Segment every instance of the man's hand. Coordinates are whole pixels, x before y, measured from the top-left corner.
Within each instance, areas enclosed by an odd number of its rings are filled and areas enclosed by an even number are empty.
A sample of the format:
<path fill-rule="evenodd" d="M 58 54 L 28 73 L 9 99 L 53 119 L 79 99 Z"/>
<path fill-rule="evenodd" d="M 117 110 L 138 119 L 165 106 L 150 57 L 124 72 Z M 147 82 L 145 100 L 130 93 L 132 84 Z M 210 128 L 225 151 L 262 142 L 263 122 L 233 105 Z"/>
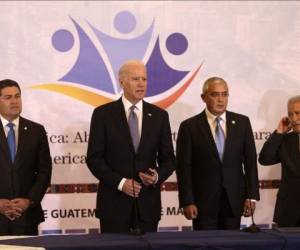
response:
<path fill-rule="evenodd" d="M 9 200 L 7 199 L 0 199 L 0 213 L 8 218 L 8 219 L 13 220 L 14 218 L 13 214 L 11 213 L 15 212 L 11 209 L 11 205 Z"/>
<path fill-rule="evenodd" d="M 141 189 L 141 184 L 132 179 L 126 179 L 122 188 L 122 191 L 126 194 L 132 197 L 138 197 Z"/>
<path fill-rule="evenodd" d="M 4 215 L 6 210 L 10 209 L 10 201 L 7 199 L 0 199 L 0 213 Z"/>
<path fill-rule="evenodd" d="M 290 131 L 292 127 L 292 125 L 288 117 L 283 117 L 280 121 L 277 128 L 277 133 L 284 134 Z"/>
<path fill-rule="evenodd" d="M 16 199 L 12 199 L 11 202 L 12 207 L 16 212 L 19 216 L 18 217 L 22 215 L 22 213 L 23 213 L 27 210 L 31 203 L 31 201 L 29 199 L 25 198 L 14 198 Z"/>
<path fill-rule="evenodd" d="M 190 205 L 186 205 L 188 206 L 183 207 L 184 216 L 189 220 L 194 219 L 196 218 L 198 214 L 198 210 L 196 206 L 197 205 L 192 204 Z"/>
<path fill-rule="evenodd" d="M 139 172 L 139 176 L 141 180 L 145 186 L 154 185 L 156 183 L 158 176 L 158 174 L 156 170 L 151 168 L 150 168 L 145 172 Z"/>
<path fill-rule="evenodd" d="M 8 218 L 8 219 L 13 220 L 18 217 L 20 216 L 19 211 L 19 209 L 15 209 L 12 204 L 10 200 L 6 199 L 0 199 L 0 213 Z"/>
<path fill-rule="evenodd" d="M 254 214 L 255 208 L 256 208 L 256 204 L 255 201 L 251 201 L 250 199 L 246 199 L 244 203 L 244 210 L 243 215 L 244 217 L 248 217 Z"/>

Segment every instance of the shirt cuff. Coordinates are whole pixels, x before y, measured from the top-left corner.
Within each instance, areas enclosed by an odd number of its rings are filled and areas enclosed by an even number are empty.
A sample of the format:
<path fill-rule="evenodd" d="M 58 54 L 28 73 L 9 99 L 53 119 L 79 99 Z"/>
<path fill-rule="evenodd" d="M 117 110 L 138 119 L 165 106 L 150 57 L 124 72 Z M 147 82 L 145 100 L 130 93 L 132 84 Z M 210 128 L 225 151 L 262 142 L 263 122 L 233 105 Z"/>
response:
<path fill-rule="evenodd" d="M 158 182 L 159 176 L 158 177 L 158 172 L 156 170 L 156 178 L 154 184 L 154 185 Z"/>
<path fill-rule="evenodd" d="M 119 184 L 118 186 L 118 190 L 121 191 L 122 191 L 123 186 L 126 180 L 126 178 L 122 178 L 122 179 Z"/>

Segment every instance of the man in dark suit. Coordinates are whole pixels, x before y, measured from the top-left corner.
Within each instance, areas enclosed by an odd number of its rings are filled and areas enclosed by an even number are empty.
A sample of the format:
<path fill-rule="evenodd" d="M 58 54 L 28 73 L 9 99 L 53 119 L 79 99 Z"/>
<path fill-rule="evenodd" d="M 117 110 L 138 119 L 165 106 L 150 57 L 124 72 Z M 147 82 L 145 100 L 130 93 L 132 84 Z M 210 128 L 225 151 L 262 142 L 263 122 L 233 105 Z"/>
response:
<path fill-rule="evenodd" d="M 50 183 L 51 173 L 51 161 L 48 143 L 45 130 L 43 126 L 19 116 L 22 110 L 21 91 L 18 83 L 12 80 L 7 79 L 0 81 L 0 156 L 1 160 L 0 169 L 0 235 L 38 235 L 38 224 L 44 220 L 44 216 L 40 203 Z"/>
<path fill-rule="evenodd" d="M 91 121 L 87 155 L 87 165 L 95 177 L 100 181 L 97 199 L 96 215 L 100 220 L 101 233 L 125 233 L 139 228 L 147 232 L 157 231 L 157 227 L 161 216 L 161 203 L 160 186 L 171 174 L 175 167 L 174 157 L 168 113 L 161 109 L 144 101 L 147 85 L 147 75 L 146 68 L 141 61 L 129 61 L 120 68 L 119 75 L 119 81 L 124 93 L 119 100 L 99 107 L 94 110 Z"/>
<path fill-rule="evenodd" d="M 193 219 L 193 226 L 194 230 L 208 229 L 239 229 L 240 225 L 241 215 L 250 216 L 255 208 L 255 200 L 259 200 L 256 152 L 251 126 L 248 117 L 232 112 L 226 111 L 229 94 L 227 84 L 222 78 L 213 77 L 206 80 L 203 86 L 202 99 L 206 104 L 206 109 L 201 113 L 182 122 L 179 129 L 177 141 L 177 174 L 180 206 L 183 208 L 184 214 L 187 219 Z"/>
<path fill-rule="evenodd" d="M 280 121 L 277 128 L 268 139 L 263 146 L 259 156 L 259 162 L 263 165 L 271 165 L 281 163 L 282 167 L 282 175 L 275 208 L 274 216 L 274 220 L 280 227 L 291 227 L 300 226 L 300 95 L 290 98 L 287 105 L 288 111 L 288 117 L 283 117 Z"/>

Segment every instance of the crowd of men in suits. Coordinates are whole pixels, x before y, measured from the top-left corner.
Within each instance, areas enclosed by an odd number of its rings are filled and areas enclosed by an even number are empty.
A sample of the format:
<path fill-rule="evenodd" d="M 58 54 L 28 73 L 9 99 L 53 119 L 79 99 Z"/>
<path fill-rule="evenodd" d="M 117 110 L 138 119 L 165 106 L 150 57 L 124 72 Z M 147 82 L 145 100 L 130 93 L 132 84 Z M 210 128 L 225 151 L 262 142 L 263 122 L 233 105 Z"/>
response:
<path fill-rule="evenodd" d="M 256 149 L 249 117 L 226 110 L 230 91 L 224 78 L 212 77 L 206 80 L 203 86 L 201 97 L 206 106 L 202 112 L 182 122 L 179 129 L 175 157 L 172 143 L 169 117 L 166 111 L 143 100 L 147 90 L 147 69 L 141 61 L 133 60 L 124 63 L 119 71 L 119 83 L 123 90 L 123 96 L 118 100 L 98 107 L 94 110 L 91 120 L 87 156 L 87 165 L 91 172 L 99 181 L 96 210 L 96 217 L 100 219 L 100 228 L 102 233 L 130 233 L 156 232 L 161 214 L 161 200 L 160 185 L 176 170 L 179 194 L 179 203 L 187 219 L 192 220 L 194 230 L 223 229 L 240 229 L 241 216 L 250 216 L 254 213 L 256 201 L 260 199 L 259 192 Z M 0 235 L 38 235 L 38 224 L 44 220 L 41 201 L 50 183 L 52 166 L 49 147 L 44 126 L 19 116 L 22 110 L 21 91 L 18 82 L 7 79 L 0 82 Z M 264 145 L 259 156 L 259 162 L 263 165 L 282 164 L 282 179 L 277 198 L 274 220 L 279 226 L 300 226 L 300 96 L 295 96 L 288 101 L 288 116 L 281 119 L 277 128 Z"/>

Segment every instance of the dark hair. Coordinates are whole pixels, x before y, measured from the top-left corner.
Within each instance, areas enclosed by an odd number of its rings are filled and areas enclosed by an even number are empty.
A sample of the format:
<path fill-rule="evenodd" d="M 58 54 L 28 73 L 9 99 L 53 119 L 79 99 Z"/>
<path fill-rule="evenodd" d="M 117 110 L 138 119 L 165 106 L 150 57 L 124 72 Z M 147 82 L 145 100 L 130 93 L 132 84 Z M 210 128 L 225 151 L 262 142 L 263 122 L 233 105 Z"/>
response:
<path fill-rule="evenodd" d="M 16 81 L 9 79 L 4 79 L 6 80 L 1 80 L 0 83 L 0 97 L 1 95 L 2 89 L 6 88 L 7 87 L 17 87 L 19 90 L 21 94 L 21 90 L 19 85 Z"/>

